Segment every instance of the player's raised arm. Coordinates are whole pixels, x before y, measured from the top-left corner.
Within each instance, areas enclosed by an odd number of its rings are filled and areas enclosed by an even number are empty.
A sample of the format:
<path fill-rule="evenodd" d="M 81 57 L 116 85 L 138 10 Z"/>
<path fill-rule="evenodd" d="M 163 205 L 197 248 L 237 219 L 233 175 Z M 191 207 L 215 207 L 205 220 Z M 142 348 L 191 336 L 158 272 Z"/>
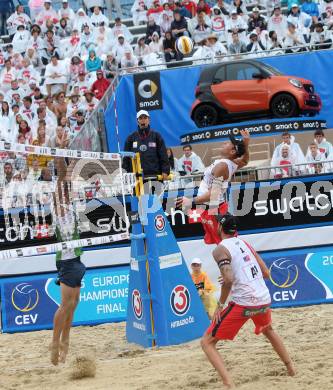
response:
<path fill-rule="evenodd" d="M 249 161 L 249 148 L 250 138 L 250 134 L 248 130 L 241 130 L 240 132 L 242 136 L 242 145 L 238 145 L 239 150 L 240 149 L 243 148 L 244 150 L 242 156 L 234 160 L 234 162 L 239 166 L 237 167 L 241 168 L 247 165 Z"/>

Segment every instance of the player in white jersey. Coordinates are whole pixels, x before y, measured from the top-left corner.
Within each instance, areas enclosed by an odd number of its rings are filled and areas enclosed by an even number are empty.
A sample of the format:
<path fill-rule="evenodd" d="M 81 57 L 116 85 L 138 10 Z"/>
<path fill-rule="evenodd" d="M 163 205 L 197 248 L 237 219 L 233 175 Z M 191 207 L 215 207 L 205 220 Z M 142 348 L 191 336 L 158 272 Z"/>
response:
<path fill-rule="evenodd" d="M 228 210 L 228 205 L 226 201 L 226 192 L 230 181 L 237 169 L 244 167 L 249 162 L 249 156 L 248 147 L 250 140 L 249 131 L 241 130 L 242 140 L 237 140 L 233 137 L 230 137 L 230 141 L 223 142 L 221 146 L 221 159 L 217 160 L 206 169 L 197 194 L 192 200 L 188 198 L 184 197 L 178 199 L 176 205 L 184 208 L 188 207 L 195 208 L 199 205 L 204 205 L 205 210 L 201 212 L 201 221 L 205 233 L 204 240 L 206 244 L 217 244 L 222 240 L 217 233 L 217 222 L 215 218 L 217 214 L 225 214 Z"/>
<path fill-rule="evenodd" d="M 269 275 L 269 271 L 264 262 L 255 250 L 248 244 L 237 236 L 237 221 L 235 217 L 228 213 L 216 217 L 218 224 L 218 231 L 222 241 L 213 251 L 213 256 L 221 272 L 222 280 L 221 296 L 211 324 L 207 330 L 201 341 L 201 346 L 208 359 L 220 375 L 225 386 L 230 389 L 233 385 L 232 380 L 225 366 L 222 358 L 216 348 L 218 340 L 233 340 L 243 325 L 251 318 L 255 326 L 255 334 L 263 333 L 270 342 L 276 352 L 285 365 L 290 376 L 295 375 L 295 371 L 290 357 L 280 337 L 272 328 L 271 311 L 270 307 L 271 299 L 269 291 L 264 281 Z M 230 301 L 226 308 L 224 307 L 230 293 Z"/>

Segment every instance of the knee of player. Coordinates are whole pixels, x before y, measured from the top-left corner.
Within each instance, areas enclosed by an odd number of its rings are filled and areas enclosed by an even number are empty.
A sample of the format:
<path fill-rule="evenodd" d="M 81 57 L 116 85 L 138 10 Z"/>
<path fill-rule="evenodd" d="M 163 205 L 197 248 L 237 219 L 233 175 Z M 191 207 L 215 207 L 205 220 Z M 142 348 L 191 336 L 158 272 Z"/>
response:
<path fill-rule="evenodd" d="M 274 331 L 271 325 L 270 325 L 266 327 L 262 332 L 266 337 L 272 334 Z"/>
<path fill-rule="evenodd" d="M 203 350 L 207 348 L 211 343 L 212 345 L 212 336 L 206 334 L 201 338 L 200 343 L 201 347 Z"/>

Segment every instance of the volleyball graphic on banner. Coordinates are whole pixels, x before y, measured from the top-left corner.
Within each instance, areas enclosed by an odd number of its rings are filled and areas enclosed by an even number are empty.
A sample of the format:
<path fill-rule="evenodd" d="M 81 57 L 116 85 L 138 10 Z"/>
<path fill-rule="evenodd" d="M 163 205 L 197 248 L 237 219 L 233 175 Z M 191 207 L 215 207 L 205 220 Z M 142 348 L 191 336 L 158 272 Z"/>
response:
<path fill-rule="evenodd" d="M 194 43 L 192 39 L 186 36 L 182 36 L 178 38 L 176 42 L 176 50 L 183 54 L 184 55 L 188 55 L 192 53 L 194 45 Z"/>

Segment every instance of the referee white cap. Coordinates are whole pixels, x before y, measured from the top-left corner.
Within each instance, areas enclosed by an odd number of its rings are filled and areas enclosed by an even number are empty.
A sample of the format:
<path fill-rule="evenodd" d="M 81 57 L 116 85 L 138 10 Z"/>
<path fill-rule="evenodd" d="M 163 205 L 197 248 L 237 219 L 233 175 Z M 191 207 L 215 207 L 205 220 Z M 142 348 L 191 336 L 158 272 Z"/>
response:
<path fill-rule="evenodd" d="M 136 116 L 137 120 L 140 116 L 144 115 L 148 117 L 150 117 L 149 113 L 147 113 L 149 112 L 145 110 L 142 110 L 138 111 Z"/>

